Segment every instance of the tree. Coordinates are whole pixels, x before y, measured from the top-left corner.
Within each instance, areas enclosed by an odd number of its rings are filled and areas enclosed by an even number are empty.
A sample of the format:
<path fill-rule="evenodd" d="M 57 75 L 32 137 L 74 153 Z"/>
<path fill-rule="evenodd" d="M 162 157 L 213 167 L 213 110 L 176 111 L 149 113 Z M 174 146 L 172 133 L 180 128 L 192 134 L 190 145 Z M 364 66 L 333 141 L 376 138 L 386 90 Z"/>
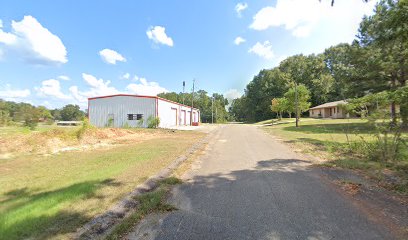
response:
<path fill-rule="evenodd" d="M 276 113 L 278 118 L 281 119 L 282 117 L 282 113 L 284 112 L 288 112 L 288 99 L 284 98 L 273 98 L 271 102 L 271 110 Z"/>
<path fill-rule="evenodd" d="M 61 120 L 61 113 L 60 109 L 53 109 L 55 110 L 51 110 L 50 112 L 54 120 Z"/>
<path fill-rule="evenodd" d="M 83 120 L 84 116 L 84 112 L 80 110 L 80 108 L 78 105 L 68 104 L 61 109 L 60 113 L 61 115 L 61 119 L 64 121 L 78 121 Z"/>
<path fill-rule="evenodd" d="M 0 110 L 0 126 L 4 126 L 8 125 L 11 120 L 10 113 L 8 111 L 4 110 Z"/>
<path fill-rule="evenodd" d="M 277 68 L 267 70 L 261 70 L 246 87 L 245 92 L 245 101 L 241 102 L 246 104 L 241 109 L 246 109 L 245 116 L 247 121 L 259 121 L 272 118 L 276 116 L 270 111 L 271 100 L 274 98 L 282 97 L 284 92 L 288 89 L 285 75 Z"/>
<path fill-rule="evenodd" d="M 301 84 L 299 85 L 295 85 L 288 90 L 284 95 L 287 100 L 288 100 L 287 104 L 287 108 L 290 112 L 294 112 L 298 121 L 300 118 L 301 113 L 307 111 L 310 107 L 311 103 L 309 102 L 310 96 L 310 92 L 306 87 L 305 85 Z"/>
<path fill-rule="evenodd" d="M 41 106 L 37 107 L 37 109 L 39 113 L 39 117 L 44 119 L 45 120 L 49 120 L 53 118 L 50 111 L 45 107 L 44 106 Z"/>
<path fill-rule="evenodd" d="M 229 119 L 229 115 L 225 107 L 228 105 L 228 100 L 221 94 L 215 93 L 210 97 L 208 93 L 204 90 L 198 90 L 194 95 L 194 107 L 200 109 L 201 122 L 211 122 L 212 112 L 212 98 L 214 98 L 214 106 L 215 118 L 215 122 L 224 122 Z M 158 96 L 166 99 L 180 103 L 183 103 L 184 98 L 184 104 L 189 106 L 191 105 L 192 95 L 191 93 L 179 93 L 171 92 L 169 93 L 164 93 L 158 94 Z"/>
<path fill-rule="evenodd" d="M 367 77 L 377 80 L 372 85 L 383 87 L 376 91 L 389 90 L 394 91 L 399 88 L 406 86 L 408 71 L 408 1 L 382 0 L 376 7 L 374 15 L 364 18 L 360 25 L 358 37 L 358 43 L 365 54 L 365 64 L 361 64 L 365 67 Z M 391 102 L 391 115 L 394 123 L 396 118 L 395 102 Z M 405 114 L 408 110 L 403 106 L 400 111 Z"/>

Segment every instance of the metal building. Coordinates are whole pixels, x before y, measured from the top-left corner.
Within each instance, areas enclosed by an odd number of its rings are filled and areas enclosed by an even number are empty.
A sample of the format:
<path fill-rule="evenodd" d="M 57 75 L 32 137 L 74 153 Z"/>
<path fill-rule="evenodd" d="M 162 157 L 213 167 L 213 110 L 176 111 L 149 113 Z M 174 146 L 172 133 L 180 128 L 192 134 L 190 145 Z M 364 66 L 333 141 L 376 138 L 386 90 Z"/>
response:
<path fill-rule="evenodd" d="M 167 128 L 177 126 L 190 125 L 190 120 L 191 118 L 193 123 L 200 122 L 200 113 L 199 109 L 194 108 L 165 99 L 155 96 L 147 96 L 121 94 L 113 95 L 88 98 L 88 116 L 91 124 L 98 127 L 105 127 L 109 126 L 114 127 L 148 127 L 148 119 L 158 117 L 160 120 L 159 128 Z"/>

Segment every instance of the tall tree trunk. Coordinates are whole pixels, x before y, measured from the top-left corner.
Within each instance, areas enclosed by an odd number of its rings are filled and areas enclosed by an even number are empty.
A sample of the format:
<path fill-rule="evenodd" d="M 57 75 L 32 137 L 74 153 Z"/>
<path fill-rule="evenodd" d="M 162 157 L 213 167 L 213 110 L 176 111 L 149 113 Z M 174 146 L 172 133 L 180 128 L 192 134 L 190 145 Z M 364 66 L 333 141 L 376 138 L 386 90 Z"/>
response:
<path fill-rule="evenodd" d="M 408 103 L 402 101 L 400 104 L 400 114 L 402 122 L 402 127 L 407 130 L 408 126 Z M 400 83 L 400 87 L 402 87 L 406 86 L 406 74 L 404 66 L 404 62 L 403 58 L 401 58 L 400 63 L 401 72 L 399 82 Z"/>
<path fill-rule="evenodd" d="M 402 122 L 402 128 L 407 129 L 408 129 L 408 103 L 401 103 L 400 108 L 400 114 Z"/>
<path fill-rule="evenodd" d="M 395 101 L 392 101 L 391 104 L 391 119 L 393 124 L 396 124 L 397 120 L 396 111 L 396 106 Z M 396 76 L 393 74 L 392 73 L 391 80 L 391 88 L 393 92 L 396 88 Z"/>

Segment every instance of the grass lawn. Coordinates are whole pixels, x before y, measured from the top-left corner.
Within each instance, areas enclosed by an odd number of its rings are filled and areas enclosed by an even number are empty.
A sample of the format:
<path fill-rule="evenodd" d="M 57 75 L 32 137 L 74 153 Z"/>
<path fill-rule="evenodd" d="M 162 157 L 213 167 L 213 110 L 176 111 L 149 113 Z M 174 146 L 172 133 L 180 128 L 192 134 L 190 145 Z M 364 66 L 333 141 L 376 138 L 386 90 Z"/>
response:
<path fill-rule="evenodd" d="M 408 192 L 408 158 L 395 163 L 382 163 L 374 161 L 369 161 L 359 156 L 355 153 L 351 154 L 347 153 L 350 145 L 347 143 L 355 141 L 361 141 L 362 137 L 366 141 L 370 141 L 375 138 L 372 134 L 374 129 L 371 129 L 366 120 L 356 119 L 301 119 L 300 127 L 296 128 L 294 123 L 286 123 L 270 126 L 263 127 L 264 130 L 284 140 L 303 152 L 329 160 L 325 165 L 330 166 L 334 165 L 347 168 L 369 171 L 381 179 L 382 176 L 377 172 L 386 169 L 394 171 L 402 178 L 402 185 L 395 186 L 399 191 Z M 403 154 L 408 157 L 408 149 L 403 148 Z M 408 138 L 408 132 L 403 133 L 403 138 Z"/>
<path fill-rule="evenodd" d="M 0 161 L 0 239 L 66 239 L 70 237 L 70 233 L 96 215 L 105 211 L 116 202 L 141 183 L 167 165 L 204 135 L 200 132 L 178 131 L 173 133 L 164 134 L 159 137 L 140 142 L 115 145 L 108 148 L 99 148 L 87 151 L 67 152 L 49 156 L 39 155 L 25 155 Z"/>
<path fill-rule="evenodd" d="M 27 135 L 33 132 L 44 132 L 48 131 L 52 129 L 66 129 L 71 131 L 73 129 L 78 129 L 81 127 L 79 126 L 64 126 L 62 127 L 55 124 L 51 124 L 53 125 L 39 123 L 35 130 L 33 131 L 28 128 L 30 127 L 24 127 L 19 124 L 15 126 L 1 126 L 0 129 L 0 137 L 9 136 Z"/>

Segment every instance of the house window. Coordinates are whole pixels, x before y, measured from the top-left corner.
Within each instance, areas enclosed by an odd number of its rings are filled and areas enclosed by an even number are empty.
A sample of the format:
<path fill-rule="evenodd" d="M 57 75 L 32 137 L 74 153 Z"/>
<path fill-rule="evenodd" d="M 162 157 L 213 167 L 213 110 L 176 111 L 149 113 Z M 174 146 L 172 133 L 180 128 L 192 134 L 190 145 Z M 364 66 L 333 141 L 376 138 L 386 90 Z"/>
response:
<path fill-rule="evenodd" d="M 334 109 L 334 113 L 336 113 L 336 106 Z"/>
<path fill-rule="evenodd" d="M 128 120 L 139 120 L 143 118 L 143 114 L 127 114 L 128 118 Z"/>

